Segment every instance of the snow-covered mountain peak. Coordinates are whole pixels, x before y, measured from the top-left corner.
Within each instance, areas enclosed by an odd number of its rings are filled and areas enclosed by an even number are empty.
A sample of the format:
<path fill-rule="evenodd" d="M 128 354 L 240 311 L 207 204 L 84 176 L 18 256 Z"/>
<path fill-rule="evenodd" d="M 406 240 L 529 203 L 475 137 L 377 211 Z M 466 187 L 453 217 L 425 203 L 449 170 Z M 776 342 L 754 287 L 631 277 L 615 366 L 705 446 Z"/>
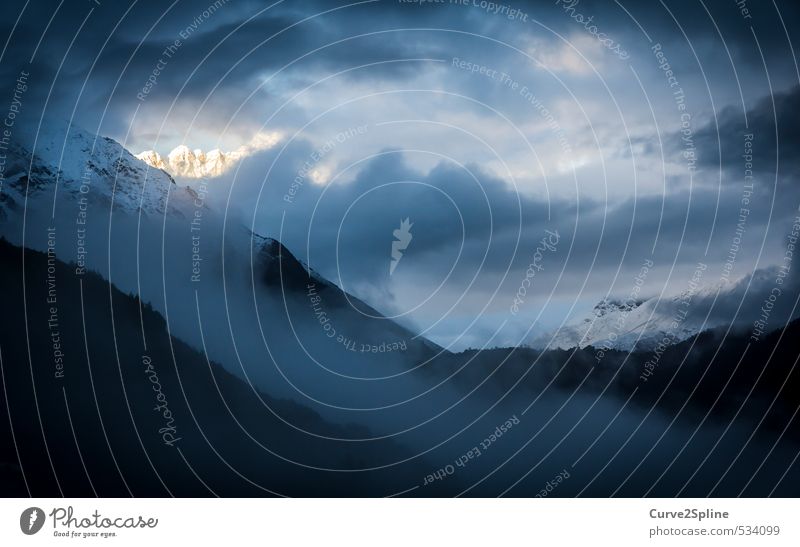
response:
<path fill-rule="evenodd" d="M 143 161 L 152 167 L 166 171 L 167 169 L 167 165 L 164 161 L 162 157 L 155 151 L 149 150 L 136 155 L 137 159 L 139 159 Z"/>
<path fill-rule="evenodd" d="M 193 149 L 183 143 L 167 154 L 166 159 L 155 150 L 147 150 L 136 155 L 137 158 L 145 162 L 154 168 L 161 169 L 175 177 L 194 179 L 199 178 L 213 178 L 221 175 L 235 166 L 238 161 L 254 153 L 271 148 L 280 140 L 280 135 L 276 133 L 257 133 L 250 142 L 232 151 L 226 152 L 216 148 L 206 152 L 198 148 Z"/>
<path fill-rule="evenodd" d="M 609 299 L 603 299 L 597 304 L 595 306 L 592 311 L 594 317 L 602 317 L 609 314 L 618 313 L 624 313 L 629 312 L 637 308 L 643 304 L 645 300 L 632 301 L 628 301 Z M 591 318 L 587 318 L 583 321 L 591 321 Z"/>
<path fill-rule="evenodd" d="M 119 143 L 111 138 L 97 136 L 79 127 L 62 124 L 51 124 L 37 134 L 25 138 L 26 146 L 15 140 L 9 150 L 5 171 L 5 183 L 0 200 L 0 207 L 5 217 L 20 212 L 26 200 L 28 209 L 52 208 L 54 197 L 58 202 L 79 201 L 113 203 L 115 212 L 161 214 L 167 209 L 181 208 L 190 199 L 184 189 L 177 187 L 173 178 L 164 171 L 152 168 L 145 162 L 135 157 Z"/>
<path fill-rule="evenodd" d="M 533 341 L 532 346 L 540 348 L 565 349 L 590 346 L 611 348 L 627 351 L 635 349 L 651 349 L 666 340 L 668 344 L 680 342 L 700 332 L 702 325 L 693 317 L 677 316 L 679 299 L 654 297 L 643 301 L 624 301 L 604 299 L 596 305 L 588 316 L 569 323 L 555 331 L 538 337 Z"/>

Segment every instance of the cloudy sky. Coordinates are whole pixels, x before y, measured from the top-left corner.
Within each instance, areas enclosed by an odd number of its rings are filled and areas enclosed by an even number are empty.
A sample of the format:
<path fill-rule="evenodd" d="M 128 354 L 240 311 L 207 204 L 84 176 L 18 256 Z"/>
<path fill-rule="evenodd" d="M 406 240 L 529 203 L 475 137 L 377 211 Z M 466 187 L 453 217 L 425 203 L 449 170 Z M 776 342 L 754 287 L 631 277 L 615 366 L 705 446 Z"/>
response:
<path fill-rule="evenodd" d="M 68 119 L 94 132 L 117 139 L 133 152 L 153 149 L 164 155 L 181 143 L 193 148 L 233 150 L 263 133 L 280 137 L 275 146 L 250 155 L 209 185 L 218 205 L 263 234 L 279 238 L 300 258 L 370 304 L 442 342 L 464 346 L 515 344 L 588 312 L 600 298 L 627 295 L 644 260 L 654 261 L 643 295 L 675 294 L 684 289 L 699 261 L 710 265 L 703 283 L 721 284 L 734 239 L 737 243 L 730 280 L 734 281 L 781 262 L 800 199 L 796 181 L 800 74 L 792 44 L 799 43 L 796 2 L 745 2 L 745 12 L 734 1 L 561 1 L 488 3 L 479 0 L 424 2 L 382 0 L 358 2 L 217 0 L 37 2 L 10 1 L 3 21 L 2 96 L 10 97 L 22 70 L 31 74 L 23 111 L 34 126 L 42 117 Z M 412 238 L 393 274 L 389 275 L 393 231 L 408 217 Z M 509 312 L 532 262 L 537 266 L 515 313 Z M 752 196 L 744 185 L 752 170 Z M 737 234 L 743 206 L 748 213 Z"/>

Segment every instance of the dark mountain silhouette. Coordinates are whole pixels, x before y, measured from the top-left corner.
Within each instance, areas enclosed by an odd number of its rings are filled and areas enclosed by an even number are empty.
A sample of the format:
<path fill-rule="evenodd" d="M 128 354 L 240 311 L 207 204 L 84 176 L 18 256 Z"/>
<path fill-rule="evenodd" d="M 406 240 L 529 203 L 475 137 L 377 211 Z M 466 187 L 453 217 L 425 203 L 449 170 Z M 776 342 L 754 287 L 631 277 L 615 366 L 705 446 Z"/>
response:
<path fill-rule="evenodd" d="M 172 496 L 260 496 L 273 494 L 326 496 L 387 495 L 407 487 L 402 473 L 393 467 L 367 472 L 353 470 L 390 464 L 405 456 L 402 448 L 387 440 L 354 443 L 334 440 L 370 436 L 363 427 L 328 424 L 313 411 L 293 401 L 279 400 L 259 392 L 168 333 L 163 317 L 92 273 L 77 278 L 73 268 L 45 254 L 18 248 L 0 239 L 0 294 L 4 318 L 0 334 L 2 386 L 0 393 L 0 493 L 5 496 Z M 314 467 L 340 470 L 322 472 Z"/>
<path fill-rule="evenodd" d="M 449 353 L 433 342 L 418 335 L 392 320 L 386 318 L 379 312 L 358 298 L 347 293 L 335 284 L 327 280 L 301 261 L 278 240 L 251 233 L 253 245 L 255 264 L 262 283 L 276 292 L 282 292 L 287 299 L 299 299 L 307 307 L 309 287 L 313 285 L 314 291 L 321 298 L 322 306 L 328 310 L 335 310 L 337 319 L 357 326 L 361 339 L 379 342 L 389 340 L 402 341 L 409 348 L 404 352 L 413 360 L 428 360 L 440 352 Z"/>
<path fill-rule="evenodd" d="M 586 392 L 599 393 L 605 389 L 608 394 L 631 399 L 631 403 L 645 409 L 653 408 L 669 417 L 677 413 L 726 423 L 734 418 L 775 431 L 787 430 L 787 436 L 800 441 L 800 426 L 794 418 L 800 403 L 800 319 L 756 341 L 750 340 L 750 332 L 732 331 L 725 336 L 725 329 L 706 331 L 677 344 L 669 346 L 660 354 L 654 351 L 625 352 L 591 347 L 542 351 L 522 347 L 473 350 L 442 356 L 434 363 L 440 370 L 450 372 L 463 368 L 458 377 L 465 384 L 474 384 L 484 379 L 487 372 L 499 366 L 492 378 L 503 391 L 516 384 L 537 393 L 547 386 L 570 391 L 581 385 Z"/>

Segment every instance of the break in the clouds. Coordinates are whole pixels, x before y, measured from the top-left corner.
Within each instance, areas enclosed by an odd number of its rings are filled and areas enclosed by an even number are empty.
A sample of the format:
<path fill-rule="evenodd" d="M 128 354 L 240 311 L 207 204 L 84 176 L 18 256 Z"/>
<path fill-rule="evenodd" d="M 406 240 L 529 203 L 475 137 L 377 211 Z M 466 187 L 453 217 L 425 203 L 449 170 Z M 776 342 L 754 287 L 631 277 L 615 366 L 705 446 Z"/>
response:
<path fill-rule="evenodd" d="M 643 259 L 656 263 L 644 291 L 649 296 L 679 293 L 698 262 L 707 263 L 715 280 L 727 271 L 734 282 L 780 263 L 797 209 L 796 159 L 779 153 L 797 144 L 798 69 L 792 45 L 799 40 L 785 24 L 798 16 L 793 1 L 753 5 L 745 12 L 735 3 L 549 1 L 490 4 L 479 2 L 255 2 L 194 0 L 177 2 L 93 3 L 8 3 L 3 24 L 7 39 L 0 61 L 4 97 L 12 97 L 20 73 L 30 73 L 22 116 L 35 129 L 40 115 L 65 119 L 116 140 L 179 177 L 201 175 L 219 205 L 244 216 L 257 232 L 279 238 L 307 262 L 340 285 L 442 341 L 476 317 L 465 344 L 483 344 L 500 328 L 504 343 L 526 342 L 534 322 L 549 328 L 589 310 L 599 299 L 626 293 Z M 181 170 L 164 160 L 173 149 L 240 151 L 262 135 L 274 135 L 268 146 L 247 148 L 220 168 Z M 549 231 L 560 234 L 557 248 L 548 252 L 519 316 L 506 315 L 540 241 Z M 403 219 L 410 219 L 412 238 L 394 272 L 389 271 L 393 234 Z"/>

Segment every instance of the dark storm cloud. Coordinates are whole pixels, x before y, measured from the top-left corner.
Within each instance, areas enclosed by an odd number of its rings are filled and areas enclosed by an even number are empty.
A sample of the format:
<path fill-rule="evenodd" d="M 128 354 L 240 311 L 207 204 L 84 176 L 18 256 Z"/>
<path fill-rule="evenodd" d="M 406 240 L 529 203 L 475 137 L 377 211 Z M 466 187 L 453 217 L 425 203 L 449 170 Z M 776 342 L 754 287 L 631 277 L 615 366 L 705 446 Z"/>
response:
<path fill-rule="evenodd" d="M 789 91 L 762 98 L 745 113 L 733 106 L 725 108 L 718 116 L 719 125 L 708 124 L 696 131 L 696 141 L 699 151 L 699 159 L 702 164 L 714 168 L 721 164 L 725 168 L 741 171 L 746 160 L 745 155 L 752 156 L 752 169 L 765 174 L 792 175 L 797 174 L 800 159 L 794 152 L 800 145 L 800 87 L 794 87 Z M 749 150 L 745 146 L 746 139 L 750 141 Z"/>
<path fill-rule="evenodd" d="M 39 115 L 47 99 L 50 115 L 67 116 L 77 104 L 82 124 L 92 128 L 113 92 L 109 129 L 119 135 L 137 103 L 137 97 L 157 68 L 157 81 L 146 94 L 147 102 L 170 102 L 180 94 L 183 100 L 202 100 L 235 63 L 239 63 L 216 90 L 233 109 L 266 76 L 308 52 L 352 35 L 389 28 L 399 21 L 385 18 L 369 6 L 348 8 L 294 25 L 316 13 L 336 9 L 336 4 L 286 2 L 264 12 L 262 6 L 228 1 L 196 0 L 174 4 L 150 1 L 138 2 L 132 6 L 121 3 L 86 4 L 80 7 L 62 5 L 57 12 L 58 2 L 36 1 L 23 10 L 24 2 L 5 5 L 8 16 L 0 23 L 8 35 L 21 14 L 0 66 L 5 96 L 21 70 L 30 70 L 32 77 L 27 110 Z M 316 69 L 331 72 L 364 64 L 428 54 L 426 44 L 404 38 L 397 32 L 356 40 L 351 40 L 323 49 L 297 64 L 277 85 L 285 87 L 290 78 Z M 377 78 L 403 77 L 409 69 L 401 64 L 386 64 L 369 71 Z"/>
<path fill-rule="evenodd" d="M 202 16 L 215 3 L 208 0 L 183 1 L 173 4 L 148 0 L 130 4 L 109 2 L 81 5 L 63 4 L 48 27 L 59 2 L 38 0 L 27 7 L 16 28 L 0 66 L 5 92 L 37 47 L 28 111 L 39 111 L 60 64 L 65 62 L 50 98 L 50 109 L 59 114 L 70 113 L 88 76 L 77 111 L 85 118 L 103 108 L 119 78 L 108 124 L 115 137 L 123 133 L 124 122 L 130 118 L 135 99 L 162 56 L 162 52 L 193 24 L 195 28 L 160 75 L 148 102 L 171 102 L 182 87 L 183 99 L 201 101 L 234 62 L 242 61 L 217 90 L 226 100 L 212 101 L 214 108 L 231 110 L 264 78 L 284 64 L 320 46 L 358 34 L 410 28 L 453 29 L 469 33 L 486 34 L 515 44 L 529 32 L 556 41 L 543 26 L 567 36 L 586 34 L 570 15 L 577 13 L 593 18 L 598 26 L 632 45 L 628 49 L 650 61 L 638 25 L 615 4 L 604 2 L 507 2 L 530 17 L 527 22 L 511 21 L 472 5 L 424 5 L 387 1 L 355 5 L 345 2 L 284 2 L 259 14 L 267 6 L 230 0 L 219 3 L 208 18 Z M 309 71 L 332 72 L 363 64 L 408 57 L 448 57 L 464 51 L 465 34 L 407 31 L 382 33 L 328 47 L 297 65 L 278 84 L 292 87 L 310 77 Z M 675 25 L 665 7 L 648 2 L 625 2 L 625 7 L 647 31 L 666 40 L 684 41 L 682 31 L 699 44 L 697 49 L 706 50 L 700 43 L 716 41 L 715 22 L 734 53 L 751 52 L 735 59 L 743 75 L 761 60 L 752 56 L 754 45 L 748 26 L 734 6 L 709 6 L 712 18 L 699 6 L 683 2 L 668 6 L 681 25 Z M 752 11 L 755 28 L 771 24 L 770 32 L 759 32 L 759 43 L 768 54 L 771 47 L 786 47 L 785 38 L 775 31 L 776 13 L 772 6 L 760 6 Z M 349 78 L 406 78 L 414 69 L 409 65 L 395 62 L 352 73 Z M 20 0 L 7 4 L 2 27 L 9 34 L 24 3 Z M 687 50 L 672 60 L 692 71 L 698 68 Z M 796 9 L 789 1 L 778 4 L 785 21 L 791 19 Z M 245 58 L 248 51 L 278 32 L 276 37 Z M 331 12 L 289 28 L 306 17 L 326 11 Z M 215 53 L 198 65 L 216 47 Z M 108 37 L 104 50 L 97 53 Z"/>
<path fill-rule="evenodd" d="M 519 237 L 532 237 L 554 223 L 550 218 L 572 216 L 570 203 L 533 201 L 517 194 L 511 186 L 474 165 L 462 167 L 443 162 L 428 172 L 417 171 L 408 165 L 402 152 L 387 150 L 367 163 L 350 183 L 319 186 L 306 180 L 290 203 L 285 199 L 288 188 L 311 149 L 302 142 L 287 150 L 269 177 L 258 205 L 258 230 L 277 235 L 286 211 L 282 239 L 302 256 L 305 252 L 307 235 L 311 234 L 311 263 L 329 274 L 336 274 L 337 251 L 342 277 L 379 284 L 386 281 L 388 270 L 387 245 L 401 220 L 410 217 L 415 235 L 414 253 L 421 258 L 420 267 L 438 271 L 456 258 L 462 245 L 460 264 L 466 270 L 474 269 L 489 252 L 485 267 L 493 271 L 512 260 L 514 247 Z M 254 185 L 261 184 L 275 153 L 271 151 L 247 160 L 237 178 L 234 203 L 247 203 L 248 213 L 252 215 L 253 200 L 239 199 L 258 193 Z M 222 184 L 218 191 L 226 192 Z"/>
<path fill-rule="evenodd" d="M 354 292 L 360 286 L 384 288 L 388 285 L 389 246 L 401 220 L 409 218 L 413 225 L 413 246 L 404 257 L 406 271 L 427 279 L 442 279 L 456 263 L 450 285 L 465 285 L 479 272 L 479 282 L 493 283 L 509 270 L 515 279 L 527 268 L 536 242 L 550 230 L 560 233 L 560 245 L 551 257 L 553 266 L 545 275 L 556 276 L 565 264 L 569 275 L 581 277 L 590 275 L 602 284 L 621 263 L 623 274 L 629 268 L 638 268 L 644 258 L 657 258 L 660 267 L 687 267 L 701 261 L 720 265 L 727 257 L 740 219 L 741 195 L 738 188 L 722 191 L 702 187 L 661 195 L 651 195 L 610 203 L 588 198 L 576 202 L 565 198 L 542 199 L 514 189 L 513 185 L 473 164 L 462 167 L 443 161 L 427 172 L 412 168 L 408 161 L 414 154 L 389 150 L 362 165 L 352 182 L 337 182 L 322 186 L 305 179 L 290 200 L 286 195 L 314 148 L 301 140 L 284 150 L 276 161 L 277 150 L 271 150 L 245 160 L 237 176 L 230 202 L 243 209 L 246 219 L 256 218 L 255 231 L 283 240 L 290 249 L 325 275 L 349 285 Z M 758 253 L 770 223 L 775 240 L 783 238 L 786 225 L 796 214 L 795 201 L 778 199 L 774 205 L 767 185 L 755 189 L 746 221 L 746 236 L 739 252 L 739 261 Z M 220 180 L 213 189 L 226 199 L 229 186 Z M 748 271 L 737 263 L 734 278 Z M 262 191 L 258 203 L 251 199 Z"/>
<path fill-rule="evenodd" d="M 722 44 L 723 40 L 735 63 L 762 66 L 760 47 L 768 59 L 785 62 L 788 44 L 781 20 L 788 27 L 789 37 L 794 42 L 791 22 L 798 16 L 798 5 L 790 0 L 745 5 L 749 10 L 744 14 L 735 2 L 632 0 L 617 3 L 600 0 L 554 0 L 554 2 L 524 2 L 533 10 L 554 4 L 570 15 L 580 13 L 588 17 L 594 16 L 593 22 L 604 29 L 627 35 L 627 39 L 644 38 L 643 47 L 647 42 L 644 33 L 655 42 L 669 44 L 690 43 L 699 57 L 699 62 L 709 68 L 721 62 L 727 63 L 727 53 Z M 690 51 L 685 57 L 678 59 L 677 67 L 696 68 L 698 62 Z M 715 43 L 713 60 L 708 56 L 710 43 Z M 560 21 L 553 21 L 562 28 Z M 752 36 L 756 33 L 757 43 Z"/>

